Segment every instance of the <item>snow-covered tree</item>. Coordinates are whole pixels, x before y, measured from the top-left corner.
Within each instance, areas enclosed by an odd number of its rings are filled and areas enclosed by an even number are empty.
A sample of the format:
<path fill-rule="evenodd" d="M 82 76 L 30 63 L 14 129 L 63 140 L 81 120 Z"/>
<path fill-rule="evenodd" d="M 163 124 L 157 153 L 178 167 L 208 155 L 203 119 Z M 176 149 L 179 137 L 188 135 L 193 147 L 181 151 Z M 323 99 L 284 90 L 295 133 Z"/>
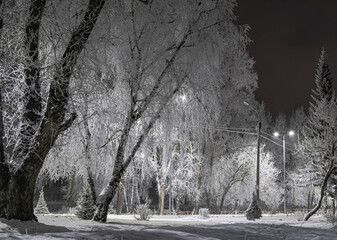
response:
<path fill-rule="evenodd" d="M 329 67 L 327 60 L 327 53 L 323 48 L 319 61 L 315 78 L 316 88 L 313 92 L 312 96 L 313 100 L 310 105 L 309 122 L 304 132 L 304 137 L 299 146 L 299 150 L 307 160 L 306 164 L 306 168 L 302 169 L 302 181 L 312 185 L 320 186 L 320 197 L 317 204 L 304 219 L 307 220 L 321 207 L 322 201 L 328 187 L 332 192 L 336 192 L 333 186 L 329 184 L 336 169 L 335 165 L 336 157 L 336 146 L 337 138 L 336 134 L 337 124 L 337 104 L 334 90 L 333 89 L 332 80 Z"/>
<path fill-rule="evenodd" d="M 116 44 L 119 57 L 117 61 L 119 64 L 118 73 L 121 86 L 125 89 L 127 106 L 124 112 L 123 125 L 119 141 L 114 165 L 113 176 L 107 186 L 98 197 L 98 207 L 94 219 L 98 221 L 106 221 L 106 214 L 109 203 L 113 198 L 122 175 L 133 159 L 158 119 L 163 115 L 166 108 L 182 89 L 193 89 L 192 93 L 196 94 L 194 98 L 203 104 L 212 103 L 205 97 L 213 95 L 199 93 L 204 91 L 204 87 L 219 86 L 216 80 L 219 79 L 211 69 L 215 66 L 219 69 L 226 56 L 229 61 L 229 65 L 236 61 L 243 61 L 249 58 L 245 51 L 246 35 L 243 28 L 237 28 L 232 21 L 234 2 L 230 1 L 206 1 L 201 3 L 185 1 L 151 1 L 148 6 L 134 1 L 126 1 L 125 8 L 117 16 L 122 23 L 120 29 L 113 29 L 118 32 L 120 41 Z M 231 72 L 239 72 L 251 75 L 245 64 L 242 71 L 240 64 L 234 64 L 235 70 L 229 67 L 225 68 L 228 72 L 224 74 L 223 80 L 232 85 L 242 74 L 230 75 Z M 227 52 L 221 60 L 213 53 L 218 52 L 219 47 L 231 45 L 233 43 L 237 44 L 237 48 L 226 48 Z M 244 81 L 250 82 L 250 78 L 244 78 L 240 83 L 244 87 Z M 252 61 L 246 60 L 246 64 L 251 65 Z M 172 145 L 167 145 L 167 149 L 172 148 Z M 232 56 L 240 56 L 236 58 Z"/>
<path fill-rule="evenodd" d="M 36 206 L 34 209 L 34 213 L 37 214 L 48 214 L 50 213 L 48 208 L 47 205 L 47 204 L 44 198 L 44 192 L 43 187 L 40 192 L 40 193 L 37 205 Z"/>
<path fill-rule="evenodd" d="M 172 186 L 172 197 L 175 198 L 176 204 L 176 211 L 180 210 L 179 209 L 179 205 L 184 203 L 184 199 L 192 201 L 196 199 L 196 198 L 199 193 L 197 187 L 198 170 L 201 164 L 201 160 L 196 148 L 192 142 L 188 142 L 190 143 L 180 145 L 180 152 L 175 152 L 174 160 L 172 168 L 171 176 Z"/>
<path fill-rule="evenodd" d="M 35 183 L 44 161 L 57 138 L 61 133 L 68 129 L 76 118 L 76 114 L 68 112 L 69 92 L 69 85 L 74 68 L 81 53 L 91 34 L 105 2 L 104 0 L 91 0 L 85 5 L 81 4 L 83 10 L 77 23 L 71 22 L 73 31 L 67 31 L 67 39 L 58 54 L 53 56 L 53 64 L 47 66 L 45 64 L 50 52 L 46 51 L 43 44 L 54 37 L 49 35 L 54 29 L 41 31 L 44 20 L 44 14 L 51 6 L 44 0 L 32 0 L 14 6 L 5 4 L 10 1 L 1 1 L 1 18 L 0 35 L 2 44 L 0 50 L 2 56 L 5 46 L 13 47 L 3 33 L 11 29 L 21 29 L 12 39 L 23 39 L 19 49 L 12 49 L 13 53 L 22 51 L 23 57 L 16 60 L 14 64 L 0 66 L 7 72 L 12 72 L 12 76 L 16 78 L 15 70 L 22 68 L 23 82 L 24 88 L 17 89 L 22 93 L 22 104 L 15 110 L 19 112 L 20 117 L 15 121 L 11 122 L 9 126 L 4 125 L 3 118 L 14 113 L 1 106 L 0 126 L 1 140 L 8 129 L 16 129 L 16 138 L 9 155 L 4 155 L 4 143 L 0 141 L 0 198 L 0 216 L 10 219 L 36 220 L 33 211 L 33 202 Z M 11 21 L 10 16 L 17 11 L 24 16 L 16 18 L 18 21 Z M 7 105 L 7 100 L 1 95 L 0 106 Z M 1 90 L 3 89 L 6 78 L 1 75 Z M 69 13 L 70 9 L 66 9 L 64 13 Z M 16 8 L 14 12 L 12 8 Z"/>
<path fill-rule="evenodd" d="M 239 147 L 232 153 L 221 157 L 219 161 L 215 163 L 214 168 L 214 176 L 211 178 L 214 183 L 214 194 L 218 196 L 220 200 L 219 209 L 218 211 L 221 212 L 225 200 L 229 192 L 235 184 L 242 182 L 243 183 L 245 179 L 249 177 L 249 168 L 250 164 L 247 164 L 246 151 L 251 149 L 244 147 Z"/>
<path fill-rule="evenodd" d="M 77 205 L 75 209 L 75 215 L 79 218 L 85 220 L 91 220 L 93 217 L 95 209 L 95 203 L 93 198 L 92 197 L 91 191 L 90 189 L 86 187 L 82 192 L 82 193 L 79 200 L 78 199 Z"/>
<path fill-rule="evenodd" d="M 257 200 L 256 196 L 254 191 L 253 190 L 252 200 L 247 210 L 246 211 L 246 217 L 248 220 L 252 220 L 259 219 L 262 217 L 262 212 L 258 203 Z"/>

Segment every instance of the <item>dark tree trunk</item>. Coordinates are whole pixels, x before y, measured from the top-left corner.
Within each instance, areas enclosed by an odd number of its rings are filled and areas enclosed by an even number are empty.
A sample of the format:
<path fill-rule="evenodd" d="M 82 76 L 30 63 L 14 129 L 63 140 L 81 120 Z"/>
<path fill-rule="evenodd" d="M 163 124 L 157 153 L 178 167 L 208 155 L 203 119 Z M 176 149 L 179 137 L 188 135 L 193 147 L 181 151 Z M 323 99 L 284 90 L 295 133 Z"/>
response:
<path fill-rule="evenodd" d="M 38 175 L 38 171 L 32 171 L 30 172 L 19 170 L 11 179 L 8 189 L 7 195 L 8 199 L 8 204 L 6 208 L 6 219 L 12 219 L 29 220 L 33 220 L 38 221 L 34 213 L 34 208 L 33 204 L 34 198 L 35 183 Z"/>
<path fill-rule="evenodd" d="M 21 138 L 13 151 L 12 160 L 21 162 L 21 166 L 16 170 L 9 171 L 9 167 L 6 163 L 4 159 L 0 160 L 0 197 L 6 199 L 1 199 L 0 208 L 0 215 L 8 219 L 33 220 L 37 220 L 33 210 L 34 208 L 33 203 L 35 186 L 36 180 L 46 157 L 60 133 L 70 127 L 76 116 L 74 113 L 68 120 L 66 117 L 67 106 L 69 98 L 68 90 L 70 77 L 77 62 L 78 57 L 87 41 L 90 35 L 105 2 L 104 0 L 90 0 L 83 20 L 71 36 L 69 43 L 58 65 L 57 70 L 50 86 L 48 101 L 46 111 L 43 117 L 41 113 L 42 105 L 42 101 L 40 91 L 39 34 L 40 24 L 46 0 L 31 0 L 28 20 L 25 33 L 26 33 L 25 43 L 27 51 L 27 57 L 30 64 L 26 66 L 25 71 L 26 78 L 25 79 L 27 85 L 26 104 L 23 115 L 23 120 L 31 124 L 29 127 L 21 129 Z M 35 143 L 35 147 L 29 147 Z"/>
<path fill-rule="evenodd" d="M 317 212 L 321 206 L 322 202 L 325 192 L 328 180 L 332 173 L 335 169 L 334 165 L 334 161 L 332 160 L 329 168 L 325 176 L 325 177 L 321 186 L 320 193 L 320 198 L 318 202 L 314 208 L 305 216 L 304 221 L 310 220 L 308 219 Z"/>
<path fill-rule="evenodd" d="M 314 204 L 315 193 L 315 189 L 313 186 L 312 190 L 310 202 L 310 208 L 313 208 Z"/>
<path fill-rule="evenodd" d="M 71 180 L 68 186 L 67 190 L 67 194 L 66 203 L 68 207 L 71 207 L 76 206 L 76 200 L 74 196 L 75 194 L 76 180 L 77 176 L 77 172 L 75 169 L 72 175 Z"/>
<path fill-rule="evenodd" d="M 4 210 L 7 204 L 7 191 L 9 179 L 10 178 L 9 169 L 5 159 L 3 138 L 4 136 L 3 112 L 2 91 L 2 87 L 0 84 L 0 218 L 5 216 L 5 214 Z M 2 12 L 0 12 L 0 39 L 2 35 L 2 33 L 3 23 Z M 0 11 L 2 10 L 3 4 L 2 0 L 0 0 Z M 2 56 L 2 49 L 0 49 L 0 56 Z M 3 80 L 1 79 L 0 79 L 1 82 Z"/>
<path fill-rule="evenodd" d="M 161 180 L 160 187 L 159 202 L 159 211 L 160 215 L 163 215 L 164 213 L 165 197 L 165 181 L 163 180 Z"/>
<path fill-rule="evenodd" d="M 126 173 L 124 173 L 119 184 L 118 191 L 117 205 L 116 212 L 117 215 L 120 215 L 122 212 L 124 200 L 124 191 L 125 187 L 124 186 L 126 178 Z"/>
<path fill-rule="evenodd" d="M 206 206 L 209 210 L 211 207 L 211 199 L 209 195 L 210 195 L 207 190 L 205 191 L 206 197 Z"/>
<path fill-rule="evenodd" d="M 83 137 L 83 141 L 85 154 L 86 162 L 87 182 L 88 185 L 90 190 L 90 194 L 92 199 L 94 203 L 95 206 L 96 204 L 96 191 L 95 186 L 90 167 L 90 164 L 92 160 L 90 151 L 91 149 L 91 133 L 89 128 L 88 115 L 88 98 L 87 94 L 84 94 L 85 108 L 83 125 L 84 125 L 85 134 Z"/>
<path fill-rule="evenodd" d="M 7 200 L 7 196 L 8 186 L 10 178 L 10 174 L 8 165 L 6 162 L 4 152 L 4 145 L 3 140 L 4 132 L 3 117 L 2 113 L 3 109 L 2 106 L 2 102 L 1 85 L 0 88 L 0 218 L 6 216 L 6 212 L 4 211 L 8 203 Z M 1 17 L 0 20 L 1 22 Z M 1 27 L 0 30 L 1 32 Z"/>
<path fill-rule="evenodd" d="M 219 209 L 219 213 L 221 213 L 221 209 L 222 209 L 225 198 L 228 192 L 235 183 L 239 182 L 243 182 L 245 178 L 248 175 L 243 172 L 240 171 L 243 170 L 244 166 L 243 164 L 242 164 L 238 166 L 238 167 L 235 171 L 232 176 L 229 177 L 230 181 L 227 186 L 225 186 L 221 199 Z"/>
<path fill-rule="evenodd" d="M 130 155 L 126 159 L 124 163 L 125 148 L 132 125 L 135 122 L 140 118 L 141 112 L 146 110 L 146 108 L 142 108 L 136 115 L 132 110 L 134 110 L 131 106 L 131 111 L 126 121 L 126 125 L 124 128 L 119 144 L 117 151 L 113 173 L 113 175 L 108 185 L 103 190 L 97 199 L 97 206 L 93 220 L 100 222 L 106 222 L 107 218 L 108 210 L 109 205 L 115 195 L 120 181 L 122 176 L 126 170 L 138 150 L 159 117 L 162 111 L 169 100 L 177 93 L 187 76 L 185 75 L 182 80 L 170 95 L 169 94 L 156 113 L 151 119 L 149 123 L 145 128 L 143 134 L 138 138 L 137 142 L 133 148 Z M 135 105 L 136 102 L 134 102 L 130 105 Z M 149 104 L 148 102 L 143 104 Z"/>
<path fill-rule="evenodd" d="M 4 162 L 0 162 L 0 218 L 6 218 L 6 210 L 8 202 L 8 188 L 10 177 L 9 169 L 7 164 Z"/>
<path fill-rule="evenodd" d="M 177 196 L 175 199 L 175 204 L 176 202 L 175 206 L 176 204 L 175 208 L 175 212 L 178 213 L 179 213 L 180 205 L 181 203 L 179 198 Z"/>
<path fill-rule="evenodd" d="M 219 211 L 218 209 L 219 213 L 221 213 L 221 209 L 222 211 L 224 201 L 229 190 L 229 187 L 226 187 L 223 192 L 222 196 L 221 197 L 219 209 Z"/>
<path fill-rule="evenodd" d="M 335 204 L 335 200 L 333 197 L 332 202 L 332 215 L 335 216 L 336 208 Z"/>
<path fill-rule="evenodd" d="M 87 166 L 87 182 L 90 189 L 90 191 L 91 197 L 95 205 L 96 205 L 96 191 L 94 181 L 92 177 L 92 175 L 89 168 Z"/>

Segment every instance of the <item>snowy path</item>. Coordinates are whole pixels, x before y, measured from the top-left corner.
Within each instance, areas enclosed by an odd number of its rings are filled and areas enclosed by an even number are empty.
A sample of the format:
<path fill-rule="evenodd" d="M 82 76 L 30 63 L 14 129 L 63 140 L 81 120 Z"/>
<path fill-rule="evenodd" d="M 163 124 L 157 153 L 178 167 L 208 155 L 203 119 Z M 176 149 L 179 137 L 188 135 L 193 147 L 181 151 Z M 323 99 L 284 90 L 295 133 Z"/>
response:
<path fill-rule="evenodd" d="M 162 217 L 156 216 L 150 221 L 146 222 L 136 221 L 131 215 L 117 216 L 112 216 L 106 224 L 80 220 L 73 216 L 51 215 L 39 216 L 39 223 L 30 222 L 8 221 L 0 218 L 0 239 L 26 239 L 30 240 L 51 239 L 83 239 L 141 240 L 145 239 L 158 240 L 170 239 L 177 240 L 187 239 L 188 240 L 215 240 L 219 239 L 244 240 L 276 240 L 280 239 L 295 240 L 321 240 L 325 239 L 330 240 L 337 240 L 337 228 L 325 223 L 322 219 L 316 219 L 310 222 L 306 223 L 301 227 L 299 223 L 290 218 L 276 216 L 275 219 L 266 217 L 261 220 L 254 222 L 248 222 L 242 217 L 213 217 L 208 220 L 201 220 L 195 217 L 182 217 L 170 216 Z"/>

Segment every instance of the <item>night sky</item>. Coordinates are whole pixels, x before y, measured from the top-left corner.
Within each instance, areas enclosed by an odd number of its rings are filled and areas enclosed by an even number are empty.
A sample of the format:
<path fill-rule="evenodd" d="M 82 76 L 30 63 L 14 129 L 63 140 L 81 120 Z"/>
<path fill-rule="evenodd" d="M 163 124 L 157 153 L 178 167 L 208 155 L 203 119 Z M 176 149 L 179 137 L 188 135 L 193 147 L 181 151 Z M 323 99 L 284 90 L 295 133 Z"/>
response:
<path fill-rule="evenodd" d="M 327 50 L 332 74 L 336 88 L 337 76 L 337 0 L 237 0 L 238 4 L 235 14 L 238 16 L 237 23 L 241 25 L 248 24 L 251 28 L 249 36 L 253 41 L 249 47 L 250 56 L 256 61 L 255 66 L 259 78 L 258 82 L 259 88 L 256 92 L 256 97 L 259 102 L 264 101 L 268 110 L 271 111 L 274 117 L 280 112 L 284 112 L 288 115 L 298 107 L 301 106 L 308 107 L 308 103 L 311 99 L 311 89 L 314 88 L 314 77 L 322 46 Z"/>

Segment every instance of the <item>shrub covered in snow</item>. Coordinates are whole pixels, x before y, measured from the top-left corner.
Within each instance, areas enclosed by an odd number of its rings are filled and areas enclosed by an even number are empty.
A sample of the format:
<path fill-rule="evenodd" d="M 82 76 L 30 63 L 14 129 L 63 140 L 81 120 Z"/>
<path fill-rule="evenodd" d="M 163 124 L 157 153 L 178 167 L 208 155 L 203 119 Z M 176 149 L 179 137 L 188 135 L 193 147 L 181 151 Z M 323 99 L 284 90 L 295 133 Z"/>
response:
<path fill-rule="evenodd" d="M 296 220 L 299 221 L 303 221 L 304 219 L 305 214 L 304 213 L 303 211 L 295 211 L 294 214 Z"/>
<path fill-rule="evenodd" d="M 148 220 L 152 217 L 152 213 L 153 215 L 151 208 L 150 210 L 149 205 L 150 204 L 147 203 L 138 205 L 137 206 L 135 210 L 137 215 L 135 215 L 135 218 L 138 220 Z"/>
<path fill-rule="evenodd" d="M 336 214 L 335 216 L 332 214 L 325 214 L 324 217 L 326 218 L 327 222 L 333 224 L 333 225 L 337 224 L 337 218 Z"/>
<path fill-rule="evenodd" d="M 93 218 L 95 210 L 94 200 L 93 200 L 89 190 L 87 187 L 82 193 L 80 198 L 78 202 L 76 203 L 78 204 L 76 208 L 75 209 L 75 215 L 79 218 L 85 220 L 89 220 Z"/>
<path fill-rule="evenodd" d="M 252 220 L 259 219 L 262 217 L 262 212 L 257 202 L 256 196 L 254 191 L 253 193 L 252 202 L 250 204 L 247 210 L 246 211 L 246 217 L 248 220 Z"/>
<path fill-rule="evenodd" d="M 48 214 L 50 213 L 48 209 L 47 205 L 44 198 L 44 192 L 42 187 L 42 191 L 41 189 L 40 194 L 38 202 L 34 210 L 34 213 L 37 214 Z"/>
<path fill-rule="evenodd" d="M 200 208 L 199 211 L 199 217 L 203 219 L 209 218 L 209 209 L 207 208 Z"/>

